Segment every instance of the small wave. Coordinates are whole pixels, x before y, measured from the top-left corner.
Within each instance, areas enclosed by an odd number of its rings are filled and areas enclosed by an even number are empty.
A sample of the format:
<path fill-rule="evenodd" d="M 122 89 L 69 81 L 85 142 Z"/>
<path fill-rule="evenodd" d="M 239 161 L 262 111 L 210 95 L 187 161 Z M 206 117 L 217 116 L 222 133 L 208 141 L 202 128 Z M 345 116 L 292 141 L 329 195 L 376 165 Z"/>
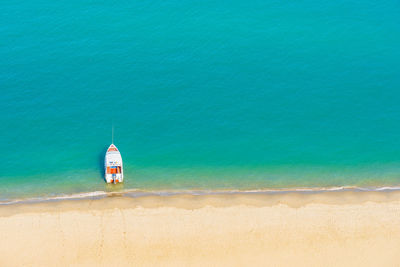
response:
<path fill-rule="evenodd" d="M 197 196 L 206 195 L 244 194 L 272 194 L 295 193 L 311 193 L 334 192 L 346 191 L 361 192 L 375 192 L 373 191 L 381 192 L 398 191 L 400 190 L 400 186 L 368 187 L 346 186 L 339 186 L 337 187 L 318 187 L 290 188 L 272 189 L 268 188 L 262 189 L 248 189 L 250 190 L 234 189 L 206 190 L 205 189 L 193 190 L 152 190 L 132 189 L 128 189 L 120 191 L 114 191 L 110 192 L 102 191 L 87 192 L 49 196 L 29 198 L 7 199 L 0 199 L 0 205 L 6 205 L 26 203 L 31 203 L 55 201 L 68 200 L 91 199 L 97 199 L 118 196 L 131 197 L 133 198 L 149 196 L 163 196 L 165 197 L 177 195 L 193 195 Z"/>
<path fill-rule="evenodd" d="M 96 191 L 92 192 L 87 192 L 71 194 L 66 194 L 54 196 L 37 197 L 31 198 L 25 198 L 1 200 L 0 205 L 6 205 L 24 203 L 46 202 L 47 201 L 68 200 L 68 199 L 72 200 L 76 199 L 97 198 L 106 197 L 108 193 L 103 191 Z"/>
<path fill-rule="evenodd" d="M 376 189 L 376 191 L 387 191 L 400 190 L 400 186 L 396 187 L 381 187 Z"/>

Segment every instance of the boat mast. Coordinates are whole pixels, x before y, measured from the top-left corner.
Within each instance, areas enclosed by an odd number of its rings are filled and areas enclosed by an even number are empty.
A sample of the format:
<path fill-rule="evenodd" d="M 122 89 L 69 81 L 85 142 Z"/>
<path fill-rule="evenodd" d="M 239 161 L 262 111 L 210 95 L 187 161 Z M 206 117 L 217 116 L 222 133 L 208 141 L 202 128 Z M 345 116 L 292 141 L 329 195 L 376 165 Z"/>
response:
<path fill-rule="evenodd" d="M 114 126 L 112 124 L 112 144 L 113 144 L 114 130 Z"/>

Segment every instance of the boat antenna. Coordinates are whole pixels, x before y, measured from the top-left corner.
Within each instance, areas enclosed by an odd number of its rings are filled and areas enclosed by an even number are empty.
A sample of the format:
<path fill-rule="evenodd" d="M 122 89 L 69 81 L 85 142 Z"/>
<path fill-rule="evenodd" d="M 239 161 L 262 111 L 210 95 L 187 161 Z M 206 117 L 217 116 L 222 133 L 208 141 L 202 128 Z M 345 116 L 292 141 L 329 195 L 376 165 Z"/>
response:
<path fill-rule="evenodd" d="M 112 125 L 112 145 L 114 142 L 113 143 L 114 134 L 114 125 Z"/>

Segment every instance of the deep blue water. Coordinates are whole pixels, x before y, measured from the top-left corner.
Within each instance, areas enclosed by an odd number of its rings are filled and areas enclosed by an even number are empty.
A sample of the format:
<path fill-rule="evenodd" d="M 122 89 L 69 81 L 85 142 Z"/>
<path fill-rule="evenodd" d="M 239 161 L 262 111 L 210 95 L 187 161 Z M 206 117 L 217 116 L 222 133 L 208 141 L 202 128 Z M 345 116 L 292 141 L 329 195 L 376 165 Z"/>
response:
<path fill-rule="evenodd" d="M 0 199 L 102 190 L 118 190 L 123 187 L 107 187 L 102 180 L 104 149 L 111 143 L 111 126 L 115 125 L 115 142 L 122 154 L 125 170 L 125 189 L 247 189 L 332 186 L 400 186 L 400 3 L 396 1 L 326 1 L 304 0 L 288 2 L 276 1 L 83 1 L 18 0 L 0 2 L 0 140 Z"/>

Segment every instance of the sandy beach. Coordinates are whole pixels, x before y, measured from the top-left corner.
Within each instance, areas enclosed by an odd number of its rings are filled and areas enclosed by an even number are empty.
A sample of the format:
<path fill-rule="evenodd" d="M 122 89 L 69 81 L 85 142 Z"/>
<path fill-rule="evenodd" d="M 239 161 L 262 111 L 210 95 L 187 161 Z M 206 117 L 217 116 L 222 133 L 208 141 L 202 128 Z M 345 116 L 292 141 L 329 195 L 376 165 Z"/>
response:
<path fill-rule="evenodd" d="M 400 192 L 330 192 L 324 193 L 251 194 L 154 196 L 131 198 L 117 196 L 94 200 L 74 200 L 28 204 L 15 204 L 0 207 L 0 266 L 142 266 L 151 265 L 174 266 L 279 266 L 400 266 Z"/>

